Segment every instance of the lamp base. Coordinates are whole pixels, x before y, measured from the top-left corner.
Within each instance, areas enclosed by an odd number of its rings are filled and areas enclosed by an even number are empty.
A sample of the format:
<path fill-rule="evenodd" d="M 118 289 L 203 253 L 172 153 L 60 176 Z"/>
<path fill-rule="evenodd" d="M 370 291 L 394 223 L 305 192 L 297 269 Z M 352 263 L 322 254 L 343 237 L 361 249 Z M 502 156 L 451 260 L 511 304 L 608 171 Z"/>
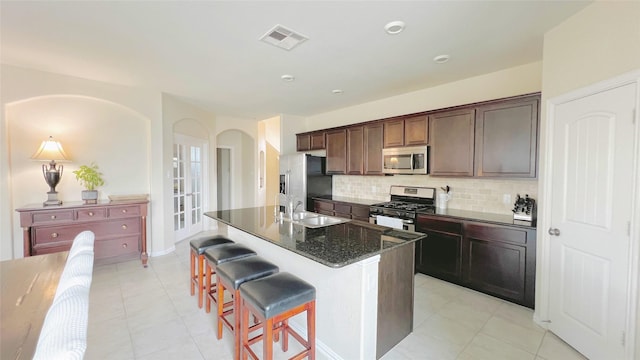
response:
<path fill-rule="evenodd" d="M 58 206 L 62 205 L 62 201 L 57 198 L 58 193 L 54 191 L 55 192 L 47 192 L 48 196 L 48 200 L 43 203 L 43 206 Z"/>

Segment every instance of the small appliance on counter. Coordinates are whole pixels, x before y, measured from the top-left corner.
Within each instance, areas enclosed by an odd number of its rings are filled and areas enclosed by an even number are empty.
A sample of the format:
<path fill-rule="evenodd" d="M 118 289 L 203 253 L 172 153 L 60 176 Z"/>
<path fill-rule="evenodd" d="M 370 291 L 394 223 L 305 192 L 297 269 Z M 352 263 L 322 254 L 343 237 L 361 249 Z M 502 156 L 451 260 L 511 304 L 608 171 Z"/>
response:
<path fill-rule="evenodd" d="M 535 199 L 530 198 L 527 193 L 523 199 L 518 193 L 516 200 L 514 204 L 513 215 L 513 223 L 517 225 L 536 226 L 536 208 Z"/>

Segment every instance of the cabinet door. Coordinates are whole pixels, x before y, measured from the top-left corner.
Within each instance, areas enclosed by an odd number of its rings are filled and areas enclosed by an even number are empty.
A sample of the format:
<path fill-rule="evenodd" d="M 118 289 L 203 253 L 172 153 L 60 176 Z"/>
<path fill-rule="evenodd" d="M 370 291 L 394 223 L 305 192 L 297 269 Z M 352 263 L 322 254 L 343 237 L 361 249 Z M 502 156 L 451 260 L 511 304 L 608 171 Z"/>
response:
<path fill-rule="evenodd" d="M 383 143 L 383 123 L 377 123 L 364 126 L 364 155 L 363 172 L 367 175 L 382 175 L 383 173 L 382 153 Z"/>
<path fill-rule="evenodd" d="M 502 102 L 479 107 L 476 113 L 475 159 L 476 163 L 476 176 L 487 177 L 536 178 L 537 157 L 539 106 L 539 96 L 527 98 Z"/>
<path fill-rule="evenodd" d="M 466 223 L 465 228 L 465 234 L 463 254 L 463 282 L 469 287 L 532 308 L 534 304 L 535 274 L 535 231 L 512 227 L 505 227 L 475 223 Z"/>
<path fill-rule="evenodd" d="M 329 131 L 326 134 L 326 170 L 327 174 L 345 174 L 346 170 L 346 150 L 347 146 L 346 141 L 346 130 L 344 129 Z"/>
<path fill-rule="evenodd" d="M 474 121 L 475 109 L 463 109 L 433 114 L 429 116 L 430 147 L 430 174 L 437 176 L 473 176 L 474 172 Z"/>
<path fill-rule="evenodd" d="M 395 120 L 388 120 L 384 122 L 384 148 L 393 147 L 399 147 L 404 146 L 404 119 L 397 119 Z"/>
<path fill-rule="evenodd" d="M 299 151 L 306 151 L 310 150 L 311 144 L 311 139 L 310 134 L 297 134 L 296 137 L 296 150 Z"/>
<path fill-rule="evenodd" d="M 416 271 L 448 281 L 459 283 L 462 281 L 462 222 L 436 219 L 429 217 L 418 215 L 416 229 L 416 231 L 427 234 L 427 238 L 419 241 L 418 248 L 416 252 Z"/>
<path fill-rule="evenodd" d="M 323 131 L 321 132 L 315 132 L 311 134 L 310 135 L 310 149 L 312 150 L 316 150 L 325 149 L 326 145 L 325 140 L 325 132 Z"/>
<path fill-rule="evenodd" d="M 404 146 L 421 145 L 428 145 L 428 119 L 426 115 L 408 118 L 404 120 Z"/>
<path fill-rule="evenodd" d="M 356 204 L 352 204 L 351 207 L 351 218 L 355 220 L 358 220 L 368 222 L 369 220 L 369 206 Z"/>
<path fill-rule="evenodd" d="M 361 175 L 363 174 L 364 150 L 364 138 L 363 134 L 364 130 L 362 126 L 358 126 L 354 127 L 347 128 L 347 151 L 346 174 Z"/>

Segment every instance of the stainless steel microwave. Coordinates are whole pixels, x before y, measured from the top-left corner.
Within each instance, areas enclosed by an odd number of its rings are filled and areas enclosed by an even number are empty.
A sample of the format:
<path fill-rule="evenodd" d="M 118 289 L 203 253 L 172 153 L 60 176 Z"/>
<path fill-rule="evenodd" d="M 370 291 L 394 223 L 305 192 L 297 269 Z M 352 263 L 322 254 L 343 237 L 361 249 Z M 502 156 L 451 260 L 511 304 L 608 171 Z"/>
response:
<path fill-rule="evenodd" d="M 417 146 L 415 147 L 389 148 L 383 149 L 383 173 L 388 174 L 429 174 L 428 159 L 428 146 Z"/>

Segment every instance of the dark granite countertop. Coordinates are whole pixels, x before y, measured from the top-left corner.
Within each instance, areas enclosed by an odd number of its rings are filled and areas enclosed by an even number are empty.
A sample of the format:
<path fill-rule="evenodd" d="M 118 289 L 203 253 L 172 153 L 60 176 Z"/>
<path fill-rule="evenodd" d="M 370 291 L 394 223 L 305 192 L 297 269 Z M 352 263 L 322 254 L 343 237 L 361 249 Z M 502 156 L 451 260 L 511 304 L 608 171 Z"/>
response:
<path fill-rule="evenodd" d="M 309 228 L 302 225 L 286 221 L 275 221 L 274 206 L 259 207 L 205 212 L 205 215 L 209 217 L 279 246 L 329 267 L 338 268 L 363 260 L 390 250 L 425 238 L 426 234 L 404 231 L 353 220 L 344 223 L 317 228 Z"/>
<path fill-rule="evenodd" d="M 464 210 L 454 209 L 446 209 L 436 208 L 436 213 L 432 214 L 424 213 L 427 215 L 432 215 L 445 217 L 471 221 L 476 221 L 504 225 L 528 228 L 534 228 L 537 226 L 530 226 L 518 224 L 514 224 L 512 215 L 481 212 Z M 418 215 L 422 212 L 418 211 Z"/>

